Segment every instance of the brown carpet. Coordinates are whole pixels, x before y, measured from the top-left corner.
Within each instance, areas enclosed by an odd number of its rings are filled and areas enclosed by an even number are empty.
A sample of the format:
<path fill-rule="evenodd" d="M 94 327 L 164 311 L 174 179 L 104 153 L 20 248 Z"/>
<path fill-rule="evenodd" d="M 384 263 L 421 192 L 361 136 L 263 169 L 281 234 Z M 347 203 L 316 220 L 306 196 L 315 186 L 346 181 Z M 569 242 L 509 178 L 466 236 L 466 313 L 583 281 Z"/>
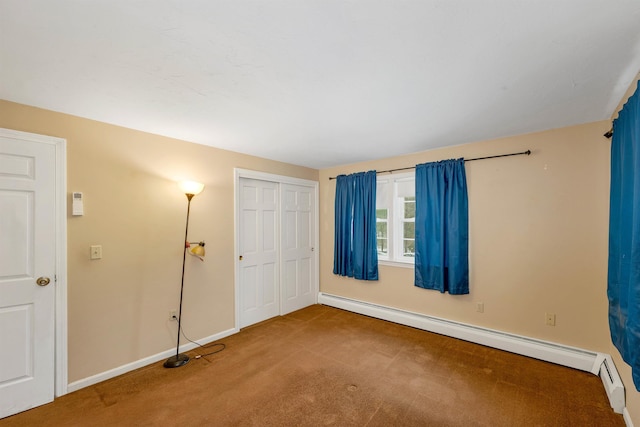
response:
<path fill-rule="evenodd" d="M 227 349 L 208 358 L 193 359 L 182 368 L 165 369 L 160 362 L 59 398 L 53 403 L 1 420 L 0 427 L 23 426 L 430 426 L 624 426 L 623 418 L 611 410 L 599 377 L 583 372 L 324 306 L 317 305 L 248 328 L 224 340 Z"/>

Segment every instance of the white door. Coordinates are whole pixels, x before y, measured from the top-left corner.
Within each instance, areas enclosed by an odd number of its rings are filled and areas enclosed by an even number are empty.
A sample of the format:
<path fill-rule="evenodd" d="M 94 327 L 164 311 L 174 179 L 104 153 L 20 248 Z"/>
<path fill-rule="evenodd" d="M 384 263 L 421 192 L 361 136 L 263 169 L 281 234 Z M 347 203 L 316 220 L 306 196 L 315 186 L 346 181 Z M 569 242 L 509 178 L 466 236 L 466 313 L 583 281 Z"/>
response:
<path fill-rule="evenodd" d="M 315 231 L 314 227 L 315 221 L 315 195 L 314 188 L 303 186 L 287 184 L 281 184 L 281 256 L 282 260 L 281 289 L 282 306 L 281 314 L 286 314 L 317 303 L 317 292 L 315 288 Z"/>
<path fill-rule="evenodd" d="M 245 327 L 278 315 L 279 311 L 278 278 L 279 274 L 278 255 L 278 225 L 277 221 L 278 199 L 278 183 L 242 178 L 240 179 L 239 222 L 240 233 L 239 242 L 239 270 L 240 328 Z"/>
<path fill-rule="evenodd" d="M 55 261 L 56 236 L 55 227 L 55 145 L 22 140 L 18 137 L 4 135 L 0 136 L 0 418 L 52 401 L 54 397 L 54 355 Z"/>

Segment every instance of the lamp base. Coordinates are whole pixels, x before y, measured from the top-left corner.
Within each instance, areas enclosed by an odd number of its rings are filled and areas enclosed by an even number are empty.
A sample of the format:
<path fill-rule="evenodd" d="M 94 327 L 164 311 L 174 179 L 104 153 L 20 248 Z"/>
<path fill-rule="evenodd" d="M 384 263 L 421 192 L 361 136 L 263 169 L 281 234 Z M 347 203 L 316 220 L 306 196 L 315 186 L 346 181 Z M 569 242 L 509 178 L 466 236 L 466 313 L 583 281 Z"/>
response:
<path fill-rule="evenodd" d="M 175 368 L 180 367 L 184 365 L 189 362 L 190 358 L 185 354 L 180 354 L 172 356 L 165 361 L 163 365 L 166 368 Z"/>

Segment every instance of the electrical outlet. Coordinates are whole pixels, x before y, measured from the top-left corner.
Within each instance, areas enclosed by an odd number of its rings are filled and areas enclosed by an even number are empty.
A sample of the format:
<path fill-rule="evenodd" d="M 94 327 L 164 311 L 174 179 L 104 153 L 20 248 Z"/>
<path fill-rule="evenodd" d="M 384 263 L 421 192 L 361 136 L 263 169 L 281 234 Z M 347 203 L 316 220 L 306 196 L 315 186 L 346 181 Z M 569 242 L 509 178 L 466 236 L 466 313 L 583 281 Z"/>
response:
<path fill-rule="evenodd" d="M 476 302 L 476 311 L 480 313 L 483 313 L 484 311 L 484 303 L 482 302 Z"/>
<path fill-rule="evenodd" d="M 554 313 L 545 313 L 545 324 L 549 326 L 555 326 L 556 318 L 556 317 Z"/>
<path fill-rule="evenodd" d="M 169 320 L 176 321 L 177 321 L 177 310 L 173 309 L 172 308 L 169 312 Z"/>

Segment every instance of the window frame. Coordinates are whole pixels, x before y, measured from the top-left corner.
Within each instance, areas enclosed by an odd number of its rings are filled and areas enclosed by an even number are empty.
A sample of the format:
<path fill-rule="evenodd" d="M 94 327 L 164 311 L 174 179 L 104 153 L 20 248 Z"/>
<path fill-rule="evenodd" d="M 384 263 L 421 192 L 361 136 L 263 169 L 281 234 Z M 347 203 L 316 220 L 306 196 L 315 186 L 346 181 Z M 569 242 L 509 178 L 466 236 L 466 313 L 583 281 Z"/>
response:
<path fill-rule="evenodd" d="M 404 218 L 404 213 L 406 200 L 405 197 L 400 197 L 398 189 L 400 183 L 412 181 L 415 189 L 415 171 L 410 172 L 387 175 L 377 177 L 377 185 L 390 185 L 390 189 L 387 190 L 387 200 L 380 200 L 376 197 L 376 210 L 383 209 L 387 209 L 387 216 L 386 221 L 379 219 L 376 214 L 376 223 L 387 222 L 387 256 L 378 252 L 378 259 L 380 264 L 409 268 L 413 268 L 415 263 L 415 256 L 404 256 L 404 224 L 410 222 L 415 224 L 415 217 L 408 219 Z M 412 201 L 415 203 L 415 194 Z"/>

